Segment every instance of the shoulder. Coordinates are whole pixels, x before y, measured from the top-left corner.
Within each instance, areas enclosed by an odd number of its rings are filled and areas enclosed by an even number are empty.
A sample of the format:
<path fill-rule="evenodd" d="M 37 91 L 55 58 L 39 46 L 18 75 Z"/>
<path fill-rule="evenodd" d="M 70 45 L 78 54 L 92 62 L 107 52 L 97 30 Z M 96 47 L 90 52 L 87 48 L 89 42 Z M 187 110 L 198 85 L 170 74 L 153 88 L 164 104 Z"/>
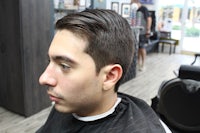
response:
<path fill-rule="evenodd" d="M 141 8 L 144 10 L 148 10 L 147 7 L 142 5 Z"/>
<path fill-rule="evenodd" d="M 140 118 L 143 118 L 147 120 L 152 121 L 154 118 L 154 120 L 158 120 L 158 118 L 154 111 L 153 110 L 146 102 L 141 99 L 122 93 L 119 93 L 118 96 L 122 98 L 122 100 L 120 104 L 121 107 L 126 108 L 126 111 L 129 111 L 129 114 L 134 116 L 135 119 L 138 119 L 143 120 Z"/>
<path fill-rule="evenodd" d="M 147 7 L 146 7 L 142 5 L 138 10 L 139 11 L 144 12 L 148 12 L 148 11 Z"/>
<path fill-rule="evenodd" d="M 128 121 L 130 130 L 137 129 L 152 132 L 158 132 L 163 133 L 164 131 L 163 127 L 160 122 L 159 119 L 159 118 L 150 106 L 144 101 L 138 98 L 122 93 L 118 93 L 118 97 L 121 97 L 122 99 L 121 103 L 119 105 L 118 109 L 123 110 L 123 117 L 120 118 L 125 118 L 123 122 Z M 140 123 L 141 124 L 136 124 L 136 123 Z"/>
<path fill-rule="evenodd" d="M 123 93 L 118 93 L 118 96 L 122 98 L 122 103 L 127 104 L 131 107 L 136 107 L 141 110 L 148 109 L 152 110 L 151 109 L 151 107 L 143 100 L 127 94 Z"/>

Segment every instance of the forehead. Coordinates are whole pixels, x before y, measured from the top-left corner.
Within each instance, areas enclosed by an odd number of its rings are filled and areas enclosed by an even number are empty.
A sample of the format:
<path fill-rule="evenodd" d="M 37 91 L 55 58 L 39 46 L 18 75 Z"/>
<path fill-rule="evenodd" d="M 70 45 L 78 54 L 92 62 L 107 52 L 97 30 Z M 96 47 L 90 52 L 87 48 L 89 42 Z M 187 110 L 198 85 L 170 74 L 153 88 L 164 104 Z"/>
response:
<path fill-rule="evenodd" d="M 87 45 L 87 43 L 86 39 L 82 38 L 79 36 L 75 34 L 70 31 L 66 30 L 58 30 L 55 35 L 50 46 L 49 51 L 51 53 L 53 53 L 57 51 L 60 52 L 67 50 L 72 50 L 72 49 L 76 51 L 80 51 L 84 52 L 85 49 Z"/>
<path fill-rule="evenodd" d="M 67 30 L 61 30 L 57 31 L 52 41 L 48 52 L 49 58 L 53 60 L 58 59 L 66 59 L 69 61 L 69 60 L 75 64 L 79 65 L 83 64 L 87 64 L 84 62 L 90 61 L 94 62 L 91 56 L 86 53 L 85 50 L 85 49 L 87 45 L 87 41 Z"/>

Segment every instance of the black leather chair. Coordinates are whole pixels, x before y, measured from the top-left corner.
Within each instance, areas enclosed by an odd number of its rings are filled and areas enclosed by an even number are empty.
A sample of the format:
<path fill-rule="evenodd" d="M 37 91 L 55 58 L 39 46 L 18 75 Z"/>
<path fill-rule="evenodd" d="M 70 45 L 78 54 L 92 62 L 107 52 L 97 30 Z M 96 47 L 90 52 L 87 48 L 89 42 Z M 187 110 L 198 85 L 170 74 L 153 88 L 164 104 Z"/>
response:
<path fill-rule="evenodd" d="M 191 79 L 195 80 L 200 81 L 200 66 L 196 66 L 186 65 L 181 65 L 179 69 L 178 77 L 181 79 Z"/>
<path fill-rule="evenodd" d="M 178 77 L 164 82 L 162 83 L 158 92 L 157 98 L 157 102 L 155 104 L 155 97 L 152 101 L 152 106 L 153 108 L 157 113 L 160 117 L 167 125 L 172 131 L 174 133 L 200 133 L 200 67 L 186 65 L 182 65 L 179 70 L 179 74 Z"/>
<path fill-rule="evenodd" d="M 158 52 L 159 50 L 159 44 L 160 36 L 160 32 L 156 31 L 157 32 L 154 32 L 152 36 L 151 35 L 148 41 L 148 45 L 146 46 L 146 50 L 147 54 L 154 52 Z"/>
<path fill-rule="evenodd" d="M 173 53 L 177 52 L 176 51 L 176 47 L 178 44 L 178 40 L 174 39 L 171 38 L 171 32 L 164 31 L 160 31 L 160 38 L 159 43 L 163 44 L 162 45 L 161 51 L 163 52 L 164 50 L 164 46 L 165 44 L 170 45 L 169 55 L 170 54 L 171 56 L 172 50 L 172 45 L 174 48 L 173 49 Z"/>

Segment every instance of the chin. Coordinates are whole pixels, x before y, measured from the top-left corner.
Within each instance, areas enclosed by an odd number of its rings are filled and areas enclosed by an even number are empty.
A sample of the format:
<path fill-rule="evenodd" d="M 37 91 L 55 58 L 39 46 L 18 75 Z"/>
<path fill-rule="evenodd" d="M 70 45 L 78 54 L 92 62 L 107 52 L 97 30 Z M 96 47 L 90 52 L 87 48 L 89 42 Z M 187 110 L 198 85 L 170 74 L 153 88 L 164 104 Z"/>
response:
<path fill-rule="evenodd" d="M 61 105 L 55 104 L 54 106 L 57 111 L 63 113 L 73 113 L 71 112 L 73 111 L 68 108 Z"/>

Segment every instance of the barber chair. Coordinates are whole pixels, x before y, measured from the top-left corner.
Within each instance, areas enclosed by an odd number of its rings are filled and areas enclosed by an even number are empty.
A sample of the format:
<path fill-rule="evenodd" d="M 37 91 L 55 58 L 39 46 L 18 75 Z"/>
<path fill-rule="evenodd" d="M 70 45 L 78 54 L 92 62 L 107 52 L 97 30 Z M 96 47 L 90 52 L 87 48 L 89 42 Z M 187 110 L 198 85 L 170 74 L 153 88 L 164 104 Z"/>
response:
<path fill-rule="evenodd" d="M 171 129 L 172 133 L 200 133 L 200 67 L 187 65 L 182 65 L 179 70 L 178 77 L 164 82 L 161 85 L 158 92 L 158 95 L 152 99 L 152 107 L 159 116 L 162 121 L 164 121 L 167 126 Z"/>
<path fill-rule="evenodd" d="M 194 60 L 191 64 L 191 66 L 192 64 L 193 66 L 196 61 L 197 57 L 200 57 L 200 53 L 197 53 L 193 56 L 195 56 Z"/>

